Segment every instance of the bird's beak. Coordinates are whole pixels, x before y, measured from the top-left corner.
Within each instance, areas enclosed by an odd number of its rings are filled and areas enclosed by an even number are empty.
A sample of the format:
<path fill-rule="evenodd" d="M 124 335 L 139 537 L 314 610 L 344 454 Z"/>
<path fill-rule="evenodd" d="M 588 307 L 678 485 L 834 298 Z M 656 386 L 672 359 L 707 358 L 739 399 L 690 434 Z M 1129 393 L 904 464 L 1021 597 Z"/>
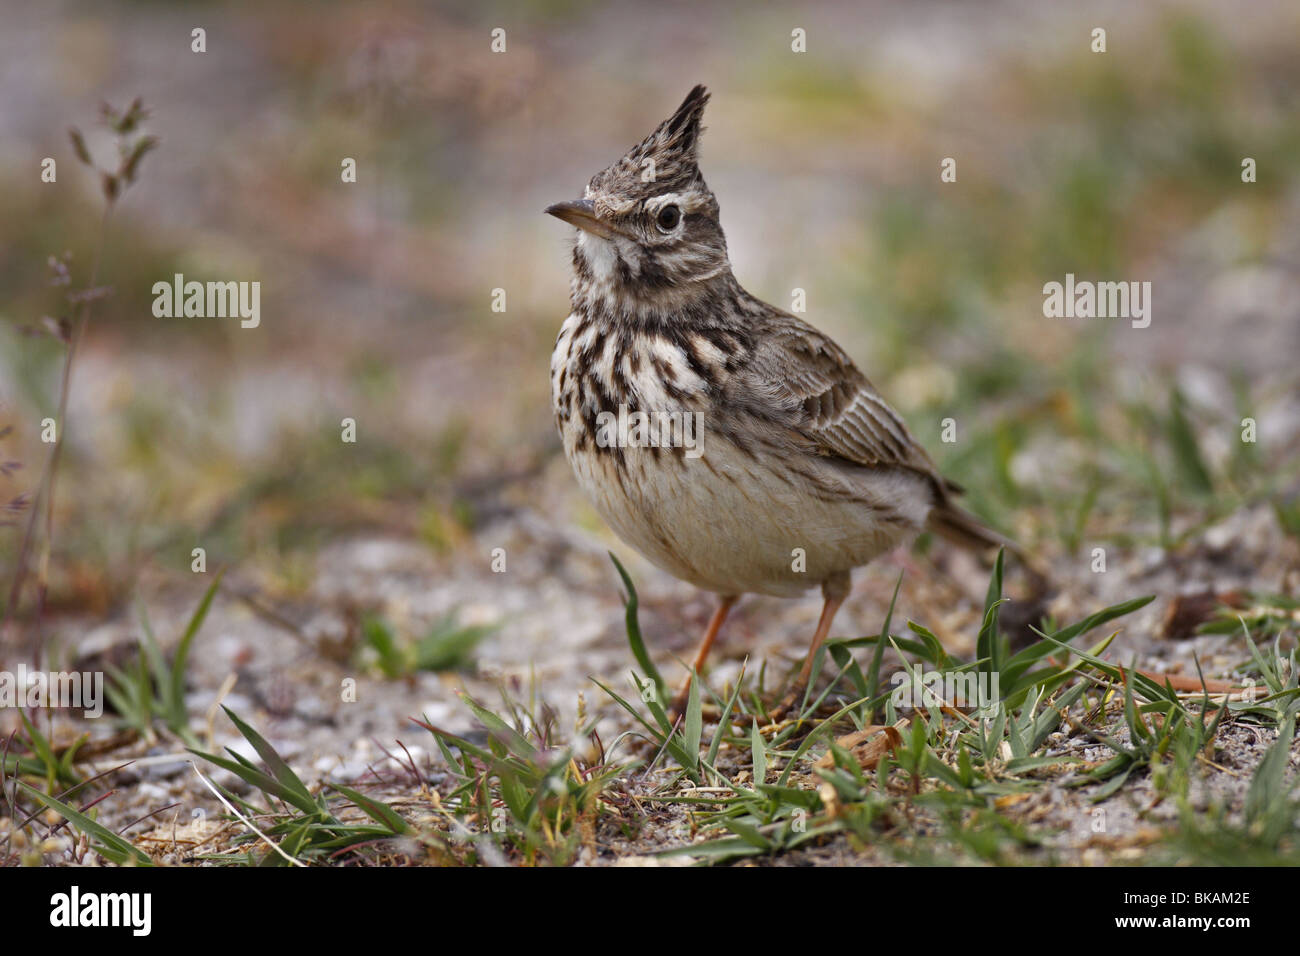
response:
<path fill-rule="evenodd" d="M 606 239 L 611 239 L 620 233 L 596 216 L 594 202 L 585 199 L 567 201 L 554 204 L 546 208 L 543 212 L 554 216 L 582 230 Z"/>

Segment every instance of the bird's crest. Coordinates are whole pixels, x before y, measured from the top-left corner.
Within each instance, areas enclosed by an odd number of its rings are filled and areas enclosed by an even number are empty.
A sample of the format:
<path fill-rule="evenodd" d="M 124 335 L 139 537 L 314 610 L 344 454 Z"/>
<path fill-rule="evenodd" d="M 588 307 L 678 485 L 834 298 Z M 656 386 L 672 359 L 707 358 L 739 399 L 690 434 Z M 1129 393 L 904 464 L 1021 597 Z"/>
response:
<path fill-rule="evenodd" d="M 593 177 L 589 185 L 589 193 L 619 195 L 630 198 L 688 187 L 696 182 L 703 184 L 697 161 L 697 154 L 703 110 L 709 99 L 709 93 L 703 85 L 696 85 L 676 110 L 641 142 L 630 149 L 625 156 L 605 170 Z"/>

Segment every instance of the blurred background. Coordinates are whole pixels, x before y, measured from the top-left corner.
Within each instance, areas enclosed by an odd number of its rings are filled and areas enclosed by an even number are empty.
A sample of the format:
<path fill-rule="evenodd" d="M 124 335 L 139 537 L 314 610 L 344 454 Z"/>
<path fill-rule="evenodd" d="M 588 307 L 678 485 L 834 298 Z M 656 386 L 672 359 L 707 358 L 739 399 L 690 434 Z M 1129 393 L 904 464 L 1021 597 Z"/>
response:
<path fill-rule="evenodd" d="M 1159 564 L 1171 588 L 1217 575 L 1282 590 L 1294 572 L 1300 437 L 1300 111 L 1300 9 L 1292 2 L 731 4 L 545 2 L 301 4 L 7 3 L 0 43 L 0 423 L 1 502 L 35 493 L 49 452 L 39 422 L 56 414 L 66 348 L 42 321 L 77 315 L 49 259 L 65 261 L 74 290 L 88 285 L 104 203 L 99 177 L 77 161 L 66 130 L 78 126 L 99 165 L 116 165 L 115 138 L 98 121 L 101 100 L 121 109 L 139 95 L 150 112 L 142 130 L 159 138 L 109 219 L 95 300 L 73 370 L 49 550 L 41 640 L 53 649 L 133 630 L 137 596 L 162 620 L 185 618 L 207 584 L 191 573 L 192 548 L 230 570 L 214 648 L 222 669 L 265 653 L 256 626 L 293 638 L 270 671 L 280 674 L 310 646 L 349 661 L 357 644 L 385 659 L 366 622 L 382 619 L 398 634 L 441 633 L 447 662 L 478 640 L 477 665 L 582 677 L 625 664 L 616 584 L 603 549 L 614 547 L 643 588 L 656 645 L 684 654 L 709 605 L 617 544 L 578 493 L 555 437 L 548 396 L 548 353 L 567 308 L 569 230 L 540 210 L 567 197 L 666 117 L 696 81 L 710 86 L 702 169 L 720 201 L 736 276 L 754 294 L 783 307 L 803 288 L 810 321 L 837 337 L 985 516 L 1076 577 L 1060 601 L 1127 596 Z M 1043 285 L 1069 274 L 1095 281 L 1151 281 L 1155 300 L 1149 329 L 1120 320 L 1044 318 Z M 261 281 L 261 327 L 226 319 L 154 318 L 152 285 L 180 273 L 193 280 Z M 36 591 L 26 587 L 0 638 L 6 659 L 28 645 Z M 7 594 L 28 516 L 20 501 L 0 532 L 0 568 Z M 1202 566 L 1168 561 L 1205 528 L 1226 529 Z M 865 590 L 886 602 L 897 568 L 867 572 Z M 1120 581 L 1088 574 L 1096 546 L 1107 547 Z M 813 599 L 790 606 L 792 636 L 816 619 Z M 869 597 L 851 621 L 878 621 L 882 603 Z M 939 181 L 943 158 L 957 159 L 957 182 Z M 357 443 L 340 442 L 341 419 L 356 420 Z M 939 441 L 946 417 L 958 422 L 958 442 Z M 771 601 L 737 626 L 742 643 Z M 44 157 L 57 160 L 57 183 L 40 180 Z M 356 159 L 357 182 L 340 181 L 343 158 Z M 1258 443 L 1241 442 L 1245 417 L 1257 421 Z M 506 549 L 507 573 L 490 571 L 495 547 Z M 1106 53 L 1091 52 L 1093 28 L 1106 29 Z M 1242 183 L 1243 158 L 1256 160 L 1257 183 Z M 793 29 L 806 30 L 807 53 L 791 52 Z M 206 30 L 206 53 L 191 52 L 193 28 Z"/>

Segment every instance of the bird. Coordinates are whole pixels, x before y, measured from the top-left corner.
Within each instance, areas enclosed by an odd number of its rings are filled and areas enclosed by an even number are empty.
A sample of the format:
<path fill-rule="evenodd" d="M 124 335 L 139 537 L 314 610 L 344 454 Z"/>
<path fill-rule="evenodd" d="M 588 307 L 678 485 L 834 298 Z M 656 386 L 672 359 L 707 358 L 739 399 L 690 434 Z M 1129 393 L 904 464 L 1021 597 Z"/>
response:
<path fill-rule="evenodd" d="M 681 717 L 693 676 L 700 674 L 727 615 L 743 594 L 797 597 L 820 585 L 824 604 L 806 656 L 786 698 L 768 714 L 773 720 L 786 716 L 807 689 L 815 658 L 851 588 L 851 572 L 929 530 L 978 551 L 1016 546 L 953 501 L 962 489 L 945 477 L 899 416 L 833 338 L 802 319 L 750 295 L 733 275 L 716 197 L 702 177 L 698 154 L 708 90 L 697 84 L 669 117 L 609 167 L 591 177 L 580 199 L 557 202 L 543 211 L 574 227 L 569 313 L 558 333 L 550 365 L 552 406 L 563 449 L 580 487 L 612 530 L 656 567 L 717 596 L 717 603 L 669 714 Z"/>

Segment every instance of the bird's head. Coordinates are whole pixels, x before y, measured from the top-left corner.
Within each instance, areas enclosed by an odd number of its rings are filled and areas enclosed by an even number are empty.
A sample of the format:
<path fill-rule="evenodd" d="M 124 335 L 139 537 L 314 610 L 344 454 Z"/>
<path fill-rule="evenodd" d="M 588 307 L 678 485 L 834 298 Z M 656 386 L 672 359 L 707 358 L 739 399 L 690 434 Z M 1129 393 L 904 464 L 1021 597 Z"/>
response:
<path fill-rule="evenodd" d="M 690 285 L 728 273 L 730 268 L 716 200 L 699 171 L 697 155 L 703 109 L 710 98 L 706 88 L 696 85 L 674 113 L 618 161 L 590 179 L 582 199 L 556 203 L 544 211 L 579 228 L 574 260 L 578 279 L 589 278 L 604 295 L 619 299 L 632 295 L 665 308 L 689 293 Z"/>

